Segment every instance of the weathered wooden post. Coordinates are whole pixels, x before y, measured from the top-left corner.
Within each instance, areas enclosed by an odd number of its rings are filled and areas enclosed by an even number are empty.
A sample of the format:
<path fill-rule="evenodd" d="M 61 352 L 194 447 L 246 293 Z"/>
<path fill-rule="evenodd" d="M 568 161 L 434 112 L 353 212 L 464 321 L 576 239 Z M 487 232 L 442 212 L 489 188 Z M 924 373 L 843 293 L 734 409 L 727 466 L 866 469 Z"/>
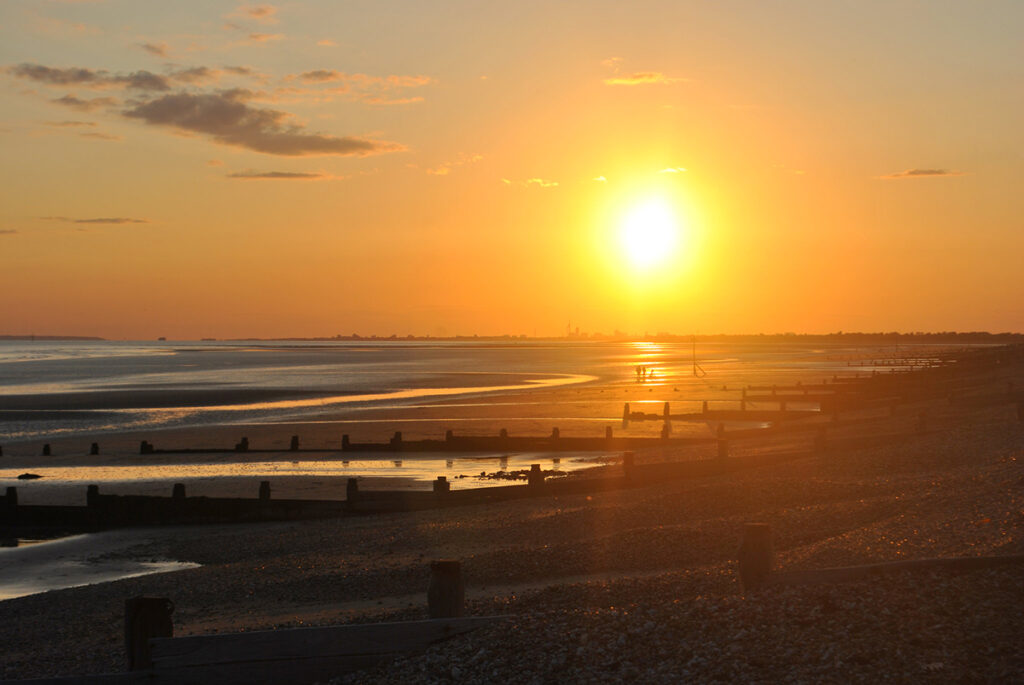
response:
<path fill-rule="evenodd" d="M 346 493 L 346 501 L 353 505 L 358 499 L 359 495 L 358 482 L 358 478 L 350 478 L 347 480 Z"/>
<path fill-rule="evenodd" d="M 6 487 L 5 504 L 7 508 L 12 508 L 17 507 L 18 501 L 17 488 L 13 486 Z"/>
<path fill-rule="evenodd" d="M 51 447 L 49 443 L 47 443 L 42 446 L 42 456 L 51 456 Z"/>
<path fill-rule="evenodd" d="M 235 449 L 236 452 L 247 452 L 249 449 L 249 441 L 247 437 L 242 437 L 239 443 L 236 444 Z"/>
<path fill-rule="evenodd" d="M 401 431 L 396 431 L 393 436 L 390 440 L 390 446 L 397 449 L 401 448 L 403 440 Z"/>
<path fill-rule="evenodd" d="M 622 456 L 622 463 L 624 474 L 627 479 L 631 479 L 634 474 L 634 452 L 630 451 L 625 451 Z"/>
<path fill-rule="evenodd" d="M 671 426 L 669 422 L 665 421 L 662 428 L 661 433 L 661 439 L 668 439 L 670 435 L 671 431 Z"/>
<path fill-rule="evenodd" d="M 707 414 L 709 409 L 709 405 L 707 400 L 703 400 L 702 403 L 702 414 Z"/>
<path fill-rule="evenodd" d="M 451 483 L 447 481 L 446 476 L 438 476 L 433 483 L 433 492 L 437 495 L 443 495 L 449 493 L 451 489 Z"/>
<path fill-rule="evenodd" d="M 173 485 L 172 492 L 172 499 L 178 501 L 183 501 L 186 497 L 186 489 L 184 483 L 177 483 Z"/>
<path fill-rule="evenodd" d="M 300 436 L 296 435 L 291 436 L 289 451 L 297 451 L 299 448 L 299 437 Z"/>
<path fill-rule="evenodd" d="M 545 477 L 539 464 L 532 464 L 527 479 L 527 485 L 531 488 L 538 488 L 543 486 Z"/>
<path fill-rule="evenodd" d="M 605 430 L 605 439 L 608 440 L 612 440 L 613 438 L 613 430 L 611 426 L 607 426 Z"/>
<path fill-rule="evenodd" d="M 348 434 L 343 434 L 342 439 L 342 451 L 346 451 L 350 449 L 350 438 Z"/>
<path fill-rule="evenodd" d="M 774 555 L 772 541 L 772 533 L 770 525 L 765 523 L 746 523 L 744 527 L 743 538 L 740 545 L 738 554 L 739 560 L 739 574 L 744 590 L 750 592 L 762 587 L 767 581 L 772 571 L 774 563 Z"/>
<path fill-rule="evenodd" d="M 560 432 L 558 427 L 553 427 L 552 432 L 549 439 L 556 440 L 560 438 Z"/>
<path fill-rule="evenodd" d="M 99 446 L 97 442 L 92 442 L 90 448 L 90 455 L 94 456 L 99 454 Z"/>
<path fill-rule="evenodd" d="M 447 429 L 445 435 L 445 442 L 450 442 L 453 440 L 454 436 L 453 430 L 449 429 Z"/>
<path fill-rule="evenodd" d="M 266 502 L 270 501 L 271 497 L 271 489 L 269 481 L 264 480 L 260 482 L 258 493 L 258 498 L 260 502 Z"/>
<path fill-rule="evenodd" d="M 664 420 L 669 421 L 670 419 L 670 402 L 664 402 L 663 410 L 663 414 Z"/>
<path fill-rule="evenodd" d="M 128 670 L 132 671 L 149 669 L 153 667 L 149 643 L 150 638 L 173 638 L 173 624 L 171 618 L 173 611 L 173 604 L 168 598 L 152 597 L 135 597 L 125 600 L 125 644 Z"/>
<path fill-rule="evenodd" d="M 99 489 L 98 485 L 89 485 L 87 488 L 87 506 L 91 508 L 99 505 Z"/>
<path fill-rule="evenodd" d="M 431 562 L 431 577 L 428 589 L 428 614 L 431 619 L 462 617 L 464 613 L 465 591 L 461 570 L 461 563 L 457 560 L 437 560 Z"/>
<path fill-rule="evenodd" d="M 144 455 L 153 454 L 154 450 L 154 446 L 146 440 L 142 440 L 140 444 L 140 455 Z"/>
<path fill-rule="evenodd" d="M 627 429 L 629 421 L 630 411 L 629 403 L 624 403 L 622 419 L 622 427 Z"/>

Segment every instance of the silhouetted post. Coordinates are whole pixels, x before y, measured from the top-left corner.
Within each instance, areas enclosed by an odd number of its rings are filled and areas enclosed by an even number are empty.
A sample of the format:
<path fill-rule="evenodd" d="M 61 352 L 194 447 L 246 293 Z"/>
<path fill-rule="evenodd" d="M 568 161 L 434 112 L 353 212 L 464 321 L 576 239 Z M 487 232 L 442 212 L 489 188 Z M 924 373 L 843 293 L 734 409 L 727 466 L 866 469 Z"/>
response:
<path fill-rule="evenodd" d="M 665 401 L 663 408 L 663 416 L 666 421 L 670 420 L 670 403 Z"/>
<path fill-rule="evenodd" d="M 445 435 L 445 441 L 450 443 L 453 439 L 454 435 L 453 430 L 449 429 L 447 429 Z"/>
<path fill-rule="evenodd" d="M 438 476 L 433 483 L 433 492 L 436 494 L 445 494 L 450 492 L 451 488 L 451 484 L 445 476 Z"/>
<path fill-rule="evenodd" d="M 342 450 L 345 451 L 350 449 L 350 440 L 349 435 L 343 433 L 342 440 Z"/>
<path fill-rule="evenodd" d="M 508 432 L 506 428 L 502 428 L 501 430 L 500 428 L 499 438 L 503 440 L 507 440 L 508 438 Z"/>
<path fill-rule="evenodd" d="M 42 450 L 42 456 L 51 456 L 51 447 L 49 443 L 43 445 Z"/>
<path fill-rule="evenodd" d="M 359 493 L 358 482 L 358 478 L 350 478 L 347 480 L 346 493 L 346 500 L 351 503 L 353 503 L 358 500 Z"/>
<path fill-rule="evenodd" d="M 182 501 L 186 498 L 186 489 L 184 483 L 178 483 L 173 485 L 172 492 L 172 499 Z"/>
<path fill-rule="evenodd" d="M 622 464 L 625 477 L 628 479 L 632 478 L 634 471 L 634 453 L 631 451 L 625 451 L 622 456 Z"/>
<path fill-rule="evenodd" d="M 271 489 L 269 481 L 261 481 L 258 492 L 258 497 L 261 502 L 268 502 L 271 498 Z"/>
<path fill-rule="evenodd" d="M 708 401 L 707 400 L 703 400 L 702 405 L 702 414 L 707 414 L 709 409 Z"/>
<path fill-rule="evenodd" d="M 661 433 L 661 439 L 665 439 L 669 438 L 671 431 L 671 427 L 669 422 L 665 421 L 662 428 Z"/>
<path fill-rule="evenodd" d="M 534 488 L 541 487 L 544 482 L 544 475 L 539 464 L 532 464 L 528 474 L 527 483 L 528 487 Z"/>
<path fill-rule="evenodd" d="M 0 447 L 0 457 L 4 456 L 3 455 L 3 450 L 1 445 Z"/>
<path fill-rule="evenodd" d="M 717 451 L 718 459 L 723 460 L 729 458 L 729 445 L 728 440 L 720 437 L 717 441 Z"/>
<path fill-rule="evenodd" d="M 290 442 L 290 448 L 289 446 L 290 451 L 297 451 L 299 448 L 299 435 L 292 435 Z"/>
<path fill-rule="evenodd" d="M 5 504 L 7 508 L 13 508 L 18 505 L 18 501 L 17 488 L 13 486 L 6 487 Z"/>
<path fill-rule="evenodd" d="M 249 448 L 249 441 L 247 437 L 242 437 L 239 443 L 236 444 L 235 449 L 236 452 L 247 452 Z"/>
<path fill-rule="evenodd" d="M 400 448 L 403 440 L 401 431 L 396 431 L 390 441 L 390 445 L 395 448 Z"/>
<path fill-rule="evenodd" d="M 91 508 L 99 505 L 99 489 L 98 485 L 89 485 L 87 488 L 87 506 Z"/>
<path fill-rule="evenodd" d="M 99 446 L 97 442 L 92 442 L 90 448 L 90 455 L 98 455 L 99 453 Z"/>
<path fill-rule="evenodd" d="M 428 614 L 430 619 L 445 618 L 456 618 L 464 615 L 465 591 L 461 571 L 461 563 L 457 560 L 437 560 L 431 562 L 431 577 L 428 589 Z"/>
<path fill-rule="evenodd" d="M 554 427 L 550 436 L 550 439 L 555 440 L 559 439 L 560 437 L 560 432 L 558 427 Z"/>
<path fill-rule="evenodd" d="M 612 440 L 613 438 L 613 430 L 611 426 L 607 426 L 605 430 L 605 439 L 608 440 Z"/>
<path fill-rule="evenodd" d="M 173 638 L 173 624 L 171 618 L 173 604 L 168 598 L 148 597 L 135 597 L 125 600 L 125 642 L 128 671 L 151 669 L 153 665 L 149 643 L 150 638 Z"/>
<path fill-rule="evenodd" d="M 144 455 L 153 454 L 154 448 L 152 444 L 145 440 L 140 442 L 140 454 Z"/>
<path fill-rule="evenodd" d="M 622 428 L 627 428 L 628 427 L 630 411 L 629 404 L 628 402 L 624 404 L 622 420 Z"/>

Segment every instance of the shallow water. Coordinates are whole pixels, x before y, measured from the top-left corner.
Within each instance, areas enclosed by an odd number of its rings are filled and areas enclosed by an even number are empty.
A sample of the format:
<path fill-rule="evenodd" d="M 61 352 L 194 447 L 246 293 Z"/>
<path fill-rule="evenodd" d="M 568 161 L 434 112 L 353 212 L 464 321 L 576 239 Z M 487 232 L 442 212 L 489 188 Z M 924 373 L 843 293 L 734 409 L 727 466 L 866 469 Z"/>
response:
<path fill-rule="evenodd" d="M 514 395 L 557 386 L 596 384 L 625 388 L 638 385 L 635 370 L 639 364 L 652 371 L 641 387 L 652 392 L 672 391 L 672 401 L 693 408 L 702 400 L 718 401 L 728 395 L 721 388 L 770 379 L 779 383 L 839 374 L 871 373 L 872 367 L 850 369 L 844 359 L 867 353 L 885 356 L 893 353 L 893 348 L 816 347 L 803 344 L 697 344 L 696 359 L 705 376 L 693 375 L 693 346 L 683 343 L 518 342 L 498 343 L 404 341 L 386 342 L 34 342 L 0 341 L 0 439 L 3 443 L 144 429 L 317 420 L 341 411 L 357 414 L 367 409 L 429 407 L 431 398 L 470 398 L 483 404 L 490 394 Z"/>
<path fill-rule="evenodd" d="M 199 567 L 194 563 L 155 559 L 147 555 L 140 557 L 133 555 L 131 547 L 143 541 L 137 533 L 111 532 L 74 536 L 17 547 L 0 547 L 0 601 L 48 591 L 112 581 L 131 577 Z"/>

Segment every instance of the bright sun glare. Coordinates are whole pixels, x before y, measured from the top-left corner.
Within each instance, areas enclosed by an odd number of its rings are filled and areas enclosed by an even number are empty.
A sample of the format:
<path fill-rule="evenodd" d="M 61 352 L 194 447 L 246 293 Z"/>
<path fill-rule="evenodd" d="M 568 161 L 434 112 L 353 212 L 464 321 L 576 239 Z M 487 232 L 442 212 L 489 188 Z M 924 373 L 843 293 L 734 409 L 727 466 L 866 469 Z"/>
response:
<path fill-rule="evenodd" d="M 634 269 L 645 270 L 656 266 L 668 260 L 676 250 L 680 239 L 678 222 L 670 206 L 663 201 L 655 200 L 634 207 L 624 216 L 619 233 L 619 241 L 628 262 Z"/>

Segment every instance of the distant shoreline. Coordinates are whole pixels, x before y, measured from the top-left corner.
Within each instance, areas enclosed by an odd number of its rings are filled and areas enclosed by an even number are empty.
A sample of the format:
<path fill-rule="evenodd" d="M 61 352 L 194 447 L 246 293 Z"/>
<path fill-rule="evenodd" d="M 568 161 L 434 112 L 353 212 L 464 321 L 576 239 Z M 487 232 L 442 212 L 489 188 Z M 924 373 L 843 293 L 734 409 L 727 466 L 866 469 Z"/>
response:
<path fill-rule="evenodd" d="M 670 342 L 674 343 L 707 342 L 732 343 L 777 342 L 823 344 L 829 343 L 878 344 L 1003 344 L 1024 342 L 1024 333 L 994 332 L 968 332 L 902 333 L 897 332 L 879 333 L 842 332 L 825 334 L 782 333 L 681 335 L 668 333 L 641 336 L 633 335 L 582 334 L 557 337 L 535 337 L 508 335 L 404 336 L 353 335 L 345 336 L 285 337 L 202 338 L 118 340 L 92 336 L 54 335 L 0 335 L 0 341 L 31 342 L 74 342 L 78 341 L 139 343 L 144 342 L 222 342 L 233 343 L 256 342 L 383 342 L 387 343 L 418 342 L 604 342 L 613 343 L 644 342 Z"/>

